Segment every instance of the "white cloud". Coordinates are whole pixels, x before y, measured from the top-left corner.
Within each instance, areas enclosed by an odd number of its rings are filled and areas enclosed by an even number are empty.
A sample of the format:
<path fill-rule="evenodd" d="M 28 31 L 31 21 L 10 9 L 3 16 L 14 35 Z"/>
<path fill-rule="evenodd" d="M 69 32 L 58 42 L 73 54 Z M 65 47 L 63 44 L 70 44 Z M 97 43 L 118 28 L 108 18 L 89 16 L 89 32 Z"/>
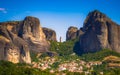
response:
<path fill-rule="evenodd" d="M 8 13 L 7 12 L 5 8 L 0 8 L 0 12 L 4 13 Z"/>

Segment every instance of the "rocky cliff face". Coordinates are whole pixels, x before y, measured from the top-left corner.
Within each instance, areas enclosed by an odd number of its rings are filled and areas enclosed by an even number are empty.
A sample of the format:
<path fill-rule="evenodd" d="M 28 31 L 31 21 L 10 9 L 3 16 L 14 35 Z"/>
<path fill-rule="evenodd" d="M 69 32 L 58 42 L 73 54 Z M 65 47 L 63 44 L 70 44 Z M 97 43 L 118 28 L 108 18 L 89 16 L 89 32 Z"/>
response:
<path fill-rule="evenodd" d="M 6 25 L 0 25 L 0 60 L 6 60 L 10 61 L 14 63 L 24 62 L 25 63 L 31 63 L 31 60 L 28 46 L 26 42 L 22 39 L 17 36 L 7 29 L 7 22 Z"/>
<path fill-rule="evenodd" d="M 18 36 L 20 37 L 27 42 L 30 49 L 30 51 L 37 52 L 47 52 L 49 49 L 49 45 L 48 40 L 47 42 L 44 32 L 43 34 L 43 30 L 40 24 L 40 23 L 39 19 L 34 17 L 29 16 L 27 17 L 22 21 L 18 23 L 18 24 L 13 27 L 12 32 Z"/>
<path fill-rule="evenodd" d="M 46 40 L 45 36 L 42 29 L 40 25 L 40 23 L 38 19 L 34 17 L 29 17 L 31 16 L 27 17 L 22 21 L 14 22 L 8 22 L 0 23 L 0 60 L 6 60 L 10 61 L 14 63 L 24 62 L 27 63 L 31 63 L 30 52 L 30 51 L 37 52 L 47 52 L 49 48 L 49 44 Z"/>
<path fill-rule="evenodd" d="M 80 42 L 80 47 L 81 51 L 85 52 L 83 53 L 91 52 L 95 52 L 100 50 L 104 48 L 106 48 L 114 50 L 117 52 L 120 52 L 120 35 L 119 37 L 120 31 L 120 26 L 107 17 L 106 15 L 96 10 L 94 11 L 89 13 L 85 21 L 82 30 L 83 28 L 84 33 L 80 38 L 79 44 Z"/>
<path fill-rule="evenodd" d="M 47 28 L 45 28 L 44 26 L 43 31 L 45 35 L 47 40 L 50 41 L 57 41 L 56 38 L 56 32 L 54 30 Z"/>
<path fill-rule="evenodd" d="M 23 22 L 23 25 L 21 33 L 22 31 L 22 38 L 29 44 L 30 50 L 34 51 L 35 52 L 47 52 L 49 48 L 49 44 L 46 40 L 45 34 L 44 34 L 41 26 L 40 25 L 39 19 L 32 17 L 26 17 Z"/>

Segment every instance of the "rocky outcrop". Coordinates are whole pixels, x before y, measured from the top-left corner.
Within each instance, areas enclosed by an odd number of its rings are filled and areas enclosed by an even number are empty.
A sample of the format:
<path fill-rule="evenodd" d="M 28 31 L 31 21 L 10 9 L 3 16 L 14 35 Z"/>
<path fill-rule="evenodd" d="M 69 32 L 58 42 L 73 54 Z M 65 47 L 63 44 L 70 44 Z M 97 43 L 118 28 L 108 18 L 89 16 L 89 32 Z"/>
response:
<path fill-rule="evenodd" d="M 85 32 L 82 31 L 82 27 L 81 29 L 76 28 L 78 27 L 70 26 L 67 31 L 66 36 L 66 41 L 70 40 L 77 39 Z"/>
<path fill-rule="evenodd" d="M 66 41 L 70 40 L 75 39 L 78 37 L 78 29 L 79 28 L 75 27 L 72 26 L 68 28 L 66 35 Z"/>
<path fill-rule="evenodd" d="M 38 18 L 27 16 L 29 17 L 26 17 L 23 21 L 7 22 L 0 23 L 0 60 L 6 60 L 10 61 L 14 63 L 24 62 L 25 63 L 31 63 L 30 52 L 30 51 L 35 52 L 48 52 L 49 47 L 49 43 L 47 42 L 44 34 L 42 29 L 40 25 L 39 19 L 36 19 Z"/>
<path fill-rule="evenodd" d="M 40 24 L 40 23 L 39 19 L 34 17 L 29 16 L 27 17 L 22 21 L 21 21 L 16 25 L 13 27 L 11 31 L 15 34 L 20 37 L 27 42 L 30 49 L 30 51 L 37 52 L 47 52 L 49 49 L 49 44 L 45 37 L 45 33 L 44 35 L 43 30 Z"/>
<path fill-rule="evenodd" d="M 109 48 L 107 49 L 115 50 L 115 51 L 120 53 L 120 35 L 119 37 L 120 31 L 120 26 L 114 22 L 104 14 L 96 10 L 94 11 L 89 13 L 85 21 L 82 29 L 84 33 L 84 34 L 80 36 L 80 40 L 79 41 L 81 51 L 85 53 L 91 52 L 95 52 L 100 50 L 104 48 Z"/>
<path fill-rule="evenodd" d="M 6 25 L 0 25 L 0 60 L 5 60 L 10 61 L 14 63 L 24 62 L 25 63 L 31 63 L 31 60 L 28 46 L 26 42 L 22 39 L 17 36 L 10 31 L 8 30 Z"/>
<path fill-rule="evenodd" d="M 49 48 L 49 44 L 46 40 L 45 34 L 44 34 L 41 26 L 40 25 L 39 19 L 32 17 L 26 17 L 23 22 L 23 24 L 22 31 L 19 32 L 22 32 L 22 37 L 29 45 L 31 51 L 38 52 L 47 52 Z"/>
<path fill-rule="evenodd" d="M 43 31 L 45 35 L 47 40 L 50 41 L 57 41 L 56 38 L 56 32 L 54 30 L 47 28 L 43 27 Z"/>

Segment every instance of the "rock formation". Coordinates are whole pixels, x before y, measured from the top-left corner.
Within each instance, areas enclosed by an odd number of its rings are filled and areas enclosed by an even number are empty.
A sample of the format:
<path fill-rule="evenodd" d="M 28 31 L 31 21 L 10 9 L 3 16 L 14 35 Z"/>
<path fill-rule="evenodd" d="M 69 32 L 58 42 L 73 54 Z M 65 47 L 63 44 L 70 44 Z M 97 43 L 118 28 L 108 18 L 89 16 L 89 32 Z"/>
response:
<path fill-rule="evenodd" d="M 10 61 L 14 63 L 24 62 L 25 63 L 31 63 L 31 60 L 29 50 L 28 45 L 25 41 L 14 34 L 10 31 L 8 30 L 6 25 L 0 25 L 0 60 L 6 60 Z"/>
<path fill-rule="evenodd" d="M 70 26 L 67 31 L 66 36 L 66 41 L 70 40 L 77 39 L 85 32 L 82 31 L 82 27 L 81 29 L 76 28 L 78 27 Z"/>
<path fill-rule="evenodd" d="M 120 26 L 114 22 L 104 14 L 96 10 L 94 11 L 89 13 L 85 21 L 82 29 L 84 33 L 84 34 L 80 36 L 80 41 L 79 39 L 80 47 L 81 51 L 85 53 L 91 52 L 95 52 L 100 50 L 104 48 L 108 48 L 109 49 L 117 51 L 115 52 L 120 52 L 120 35 L 119 37 L 120 31 Z"/>
<path fill-rule="evenodd" d="M 22 31 L 19 32 L 22 32 L 22 38 L 29 44 L 30 50 L 34 51 L 35 52 L 47 52 L 49 48 L 49 44 L 46 40 L 45 34 L 44 34 L 41 26 L 40 25 L 39 19 L 32 17 L 28 16 L 30 17 L 26 17 L 23 22 L 23 24 Z"/>
<path fill-rule="evenodd" d="M 82 28 L 78 29 L 77 27 L 71 26 L 70 26 L 67 31 L 66 36 L 66 41 L 70 40 L 77 39 L 84 33 Z"/>
<path fill-rule="evenodd" d="M 75 39 L 78 37 L 78 28 L 76 27 L 70 26 L 68 29 L 67 33 L 66 34 L 66 41 L 70 40 Z"/>
<path fill-rule="evenodd" d="M 56 32 L 54 30 L 47 28 L 43 27 L 43 31 L 45 35 L 47 40 L 50 41 L 57 41 L 56 38 Z"/>
<path fill-rule="evenodd" d="M 36 19 L 38 18 L 27 16 L 29 17 L 26 17 L 23 21 L 7 22 L 0 23 L 0 60 L 6 60 L 10 61 L 14 63 L 24 62 L 25 63 L 31 63 L 30 52 L 30 51 L 35 52 L 48 52 L 49 47 L 49 43 L 47 42 L 44 34 L 42 29 L 40 25 L 39 19 Z"/>

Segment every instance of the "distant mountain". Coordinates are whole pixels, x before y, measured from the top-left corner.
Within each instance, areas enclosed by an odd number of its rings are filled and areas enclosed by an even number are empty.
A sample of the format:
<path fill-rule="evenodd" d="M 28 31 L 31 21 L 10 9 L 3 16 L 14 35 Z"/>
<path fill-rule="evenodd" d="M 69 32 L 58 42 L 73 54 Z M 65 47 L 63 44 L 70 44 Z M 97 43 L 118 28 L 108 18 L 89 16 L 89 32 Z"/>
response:
<path fill-rule="evenodd" d="M 84 53 L 93 52 L 99 51 L 100 50 L 106 48 L 113 50 L 115 50 L 115 51 L 120 53 L 120 34 L 119 36 L 120 32 L 120 26 L 114 22 L 104 14 L 101 12 L 97 10 L 90 12 L 84 22 L 84 24 L 82 30 L 85 33 L 81 35 L 79 41 L 80 50 Z"/>

